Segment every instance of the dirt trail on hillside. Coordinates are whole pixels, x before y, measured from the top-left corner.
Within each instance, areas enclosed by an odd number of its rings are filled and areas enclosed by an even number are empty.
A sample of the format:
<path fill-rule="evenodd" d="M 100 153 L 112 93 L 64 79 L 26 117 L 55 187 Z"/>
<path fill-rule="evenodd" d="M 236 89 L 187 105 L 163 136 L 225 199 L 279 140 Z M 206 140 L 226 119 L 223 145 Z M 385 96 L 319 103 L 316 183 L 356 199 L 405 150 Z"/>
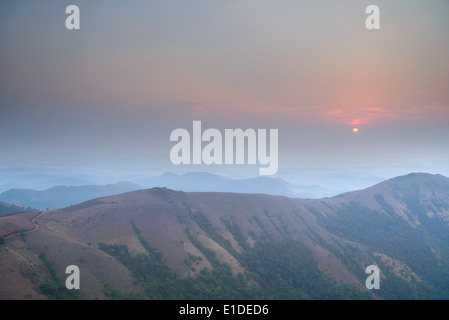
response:
<path fill-rule="evenodd" d="M 22 231 L 14 231 L 10 233 L 2 238 L 6 240 L 24 232 L 24 234 L 28 234 L 36 231 L 39 230 L 39 227 L 37 223 L 36 224 L 36 220 L 42 216 L 45 212 L 43 211 L 36 216 L 32 218 L 30 222 L 32 223 L 33 227 L 34 228 L 25 231 L 21 230 Z"/>

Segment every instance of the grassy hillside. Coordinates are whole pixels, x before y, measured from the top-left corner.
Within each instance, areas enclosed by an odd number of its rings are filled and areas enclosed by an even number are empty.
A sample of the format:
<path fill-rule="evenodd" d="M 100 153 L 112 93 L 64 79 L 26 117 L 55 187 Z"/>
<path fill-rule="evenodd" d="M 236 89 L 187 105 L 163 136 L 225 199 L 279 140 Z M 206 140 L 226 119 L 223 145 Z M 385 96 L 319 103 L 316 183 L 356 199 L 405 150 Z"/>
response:
<path fill-rule="evenodd" d="M 72 264 L 78 265 L 82 274 L 82 285 L 76 296 L 82 299 L 371 299 L 449 299 L 449 248 L 447 214 L 448 193 L 446 179 L 440 176 L 417 175 L 385 182 L 362 191 L 319 200 L 305 200 L 254 194 L 216 193 L 187 193 L 158 188 L 138 191 L 93 200 L 61 210 L 45 212 L 38 220 L 39 229 L 25 236 L 8 239 L 0 248 L 0 258 L 8 261 L 9 268 L 16 271 L 8 273 L 5 265 L 0 265 L 0 298 L 25 298 L 15 283 L 23 283 L 29 298 L 42 297 L 43 293 L 50 298 L 60 297 L 54 274 L 60 279 L 65 279 L 65 267 Z M 369 291 L 365 288 L 366 266 L 377 264 L 381 270 L 381 289 Z M 55 290 L 49 292 L 49 280 Z M 48 263 L 38 258 L 43 255 Z"/>

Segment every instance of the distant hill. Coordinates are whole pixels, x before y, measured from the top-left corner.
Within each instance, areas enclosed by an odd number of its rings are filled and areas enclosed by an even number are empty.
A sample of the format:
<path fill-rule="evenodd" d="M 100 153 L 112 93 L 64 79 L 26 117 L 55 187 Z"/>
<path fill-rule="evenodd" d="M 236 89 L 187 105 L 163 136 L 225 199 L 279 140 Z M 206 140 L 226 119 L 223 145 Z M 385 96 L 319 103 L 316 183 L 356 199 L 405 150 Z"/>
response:
<path fill-rule="evenodd" d="M 205 172 L 190 172 L 181 175 L 170 173 L 165 173 L 159 176 L 137 180 L 135 182 L 147 188 L 164 187 L 174 190 L 185 191 L 209 191 L 215 188 L 217 188 L 233 180 L 221 176 Z"/>
<path fill-rule="evenodd" d="M 324 195 L 328 195 L 329 191 L 322 187 L 314 185 L 305 185 L 299 186 L 291 184 L 280 178 L 261 177 L 238 179 L 232 179 L 209 173 L 203 172 L 191 172 L 180 175 L 171 173 L 166 173 L 160 176 L 142 179 L 133 181 L 147 188 L 161 187 L 165 187 L 173 190 L 191 192 L 226 192 L 249 193 L 258 193 L 274 195 L 280 195 L 290 197 L 316 198 Z"/>
<path fill-rule="evenodd" d="M 69 186 L 56 186 L 43 191 L 30 189 L 10 189 L 0 194 L 0 201 L 3 201 L 29 207 L 35 208 L 39 210 L 51 210 L 58 209 L 100 197 L 108 196 L 143 189 L 142 184 L 146 188 L 165 187 L 173 190 L 191 192 L 222 192 L 255 193 L 286 196 L 296 198 L 300 197 L 307 198 L 314 198 L 318 194 L 326 194 L 326 190 L 318 186 L 297 186 L 289 183 L 279 178 L 260 177 L 243 179 L 231 179 L 204 172 L 191 172 L 180 175 L 168 173 L 156 177 L 139 179 L 134 182 L 120 182 L 115 184 L 101 185 Z"/>
<path fill-rule="evenodd" d="M 281 179 L 276 179 L 265 177 L 255 177 L 257 178 L 252 178 L 236 180 L 232 180 L 212 190 L 212 191 L 223 192 L 248 193 L 257 193 L 262 194 L 281 195 L 291 197 L 299 197 L 299 194 L 294 192 L 290 189 L 290 185 L 285 181 Z"/>
<path fill-rule="evenodd" d="M 119 182 L 115 184 L 101 185 L 75 186 L 58 186 L 42 191 L 26 189 L 11 189 L 0 194 L 0 201 L 3 201 L 29 207 L 32 207 L 41 210 L 51 210 L 65 207 L 96 198 L 118 194 L 143 189 L 139 185 L 129 182 Z"/>
<path fill-rule="evenodd" d="M 67 185 L 82 185 L 105 184 L 107 183 L 95 183 L 94 181 L 100 180 L 100 179 L 76 172 L 72 172 L 68 170 L 60 169 L 52 169 L 29 167 L 4 168 L 0 167 L 0 193 L 12 189 L 20 188 L 25 189 L 44 190 L 54 186 Z"/>
<path fill-rule="evenodd" d="M 66 293 L 65 289 L 53 290 L 59 286 L 52 273 L 65 280 L 65 267 L 75 263 L 82 271 L 82 287 L 77 293 L 82 299 L 113 299 L 132 298 L 155 299 L 449 299 L 449 179 L 443 176 L 416 173 L 385 181 L 366 189 L 329 198 L 305 200 L 280 196 L 215 192 L 183 192 L 160 188 L 136 191 L 92 200 L 60 210 L 43 212 L 35 222 L 39 227 L 33 232 L 20 236 L 23 231 L 18 229 L 16 238 L 9 238 L 0 248 L 0 299 L 23 298 L 57 298 Z M 380 290 L 369 290 L 365 287 L 366 267 L 373 264 L 381 269 Z M 15 225 L 26 225 L 23 221 L 14 223 L 12 219 L 26 218 L 23 214 L 0 218 L 0 225 L 11 234 Z"/>
<path fill-rule="evenodd" d="M 0 217 L 3 216 L 15 213 L 27 211 L 32 211 L 33 209 L 29 207 L 20 206 L 3 202 L 0 201 Z"/>

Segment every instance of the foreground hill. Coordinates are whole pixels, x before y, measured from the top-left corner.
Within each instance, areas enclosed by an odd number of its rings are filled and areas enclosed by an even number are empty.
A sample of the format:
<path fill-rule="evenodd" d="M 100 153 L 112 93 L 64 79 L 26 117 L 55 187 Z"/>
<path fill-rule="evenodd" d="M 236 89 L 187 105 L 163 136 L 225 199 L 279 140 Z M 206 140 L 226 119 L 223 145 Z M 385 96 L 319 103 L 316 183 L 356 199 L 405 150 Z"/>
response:
<path fill-rule="evenodd" d="M 64 270 L 69 265 L 78 265 L 81 272 L 81 288 L 75 295 L 84 299 L 109 298 L 192 299 L 414 299 L 449 299 L 449 179 L 442 176 L 425 174 L 412 174 L 387 181 L 367 189 L 321 200 L 306 200 L 259 194 L 181 192 L 162 188 L 136 191 L 93 200 L 63 209 L 42 213 L 36 221 L 38 228 L 26 234 L 17 229 L 17 236 L 7 239 L 0 249 L 0 298 L 66 298 L 74 295 L 61 285 L 66 277 Z M 365 288 L 366 266 L 377 264 L 381 270 L 381 289 L 369 291 Z M 0 227 L 11 222 L 5 217 L 0 222 Z"/>

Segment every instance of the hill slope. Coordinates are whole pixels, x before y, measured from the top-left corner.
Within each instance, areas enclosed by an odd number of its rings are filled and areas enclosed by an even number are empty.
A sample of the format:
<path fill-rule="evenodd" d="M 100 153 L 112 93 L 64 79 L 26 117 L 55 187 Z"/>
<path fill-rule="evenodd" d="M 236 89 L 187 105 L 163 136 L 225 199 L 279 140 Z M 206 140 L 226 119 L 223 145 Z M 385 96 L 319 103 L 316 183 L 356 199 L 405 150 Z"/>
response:
<path fill-rule="evenodd" d="M 0 217 L 3 216 L 15 213 L 27 211 L 33 210 L 29 207 L 26 207 L 7 203 L 0 201 Z"/>
<path fill-rule="evenodd" d="M 77 294 L 83 299 L 124 298 L 246 299 L 250 298 L 275 299 L 372 299 L 449 298 L 449 226 L 447 220 L 449 187 L 448 178 L 423 174 L 414 174 L 389 180 L 367 189 L 320 200 L 305 200 L 257 194 L 213 193 L 187 193 L 158 188 L 137 191 L 93 200 L 60 210 L 45 212 L 38 220 L 39 229 L 25 236 L 7 240 L 0 248 L 0 259 L 9 263 L 0 265 L 0 298 L 43 298 L 42 292 L 53 298 L 58 296 L 48 289 L 52 280 L 45 260 L 38 258 L 43 253 L 61 279 L 65 279 L 65 267 L 72 264 L 78 265 L 82 273 L 82 287 Z M 381 290 L 368 291 L 365 287 L 365 268 L 373 263 L 381 268 Z"/>

